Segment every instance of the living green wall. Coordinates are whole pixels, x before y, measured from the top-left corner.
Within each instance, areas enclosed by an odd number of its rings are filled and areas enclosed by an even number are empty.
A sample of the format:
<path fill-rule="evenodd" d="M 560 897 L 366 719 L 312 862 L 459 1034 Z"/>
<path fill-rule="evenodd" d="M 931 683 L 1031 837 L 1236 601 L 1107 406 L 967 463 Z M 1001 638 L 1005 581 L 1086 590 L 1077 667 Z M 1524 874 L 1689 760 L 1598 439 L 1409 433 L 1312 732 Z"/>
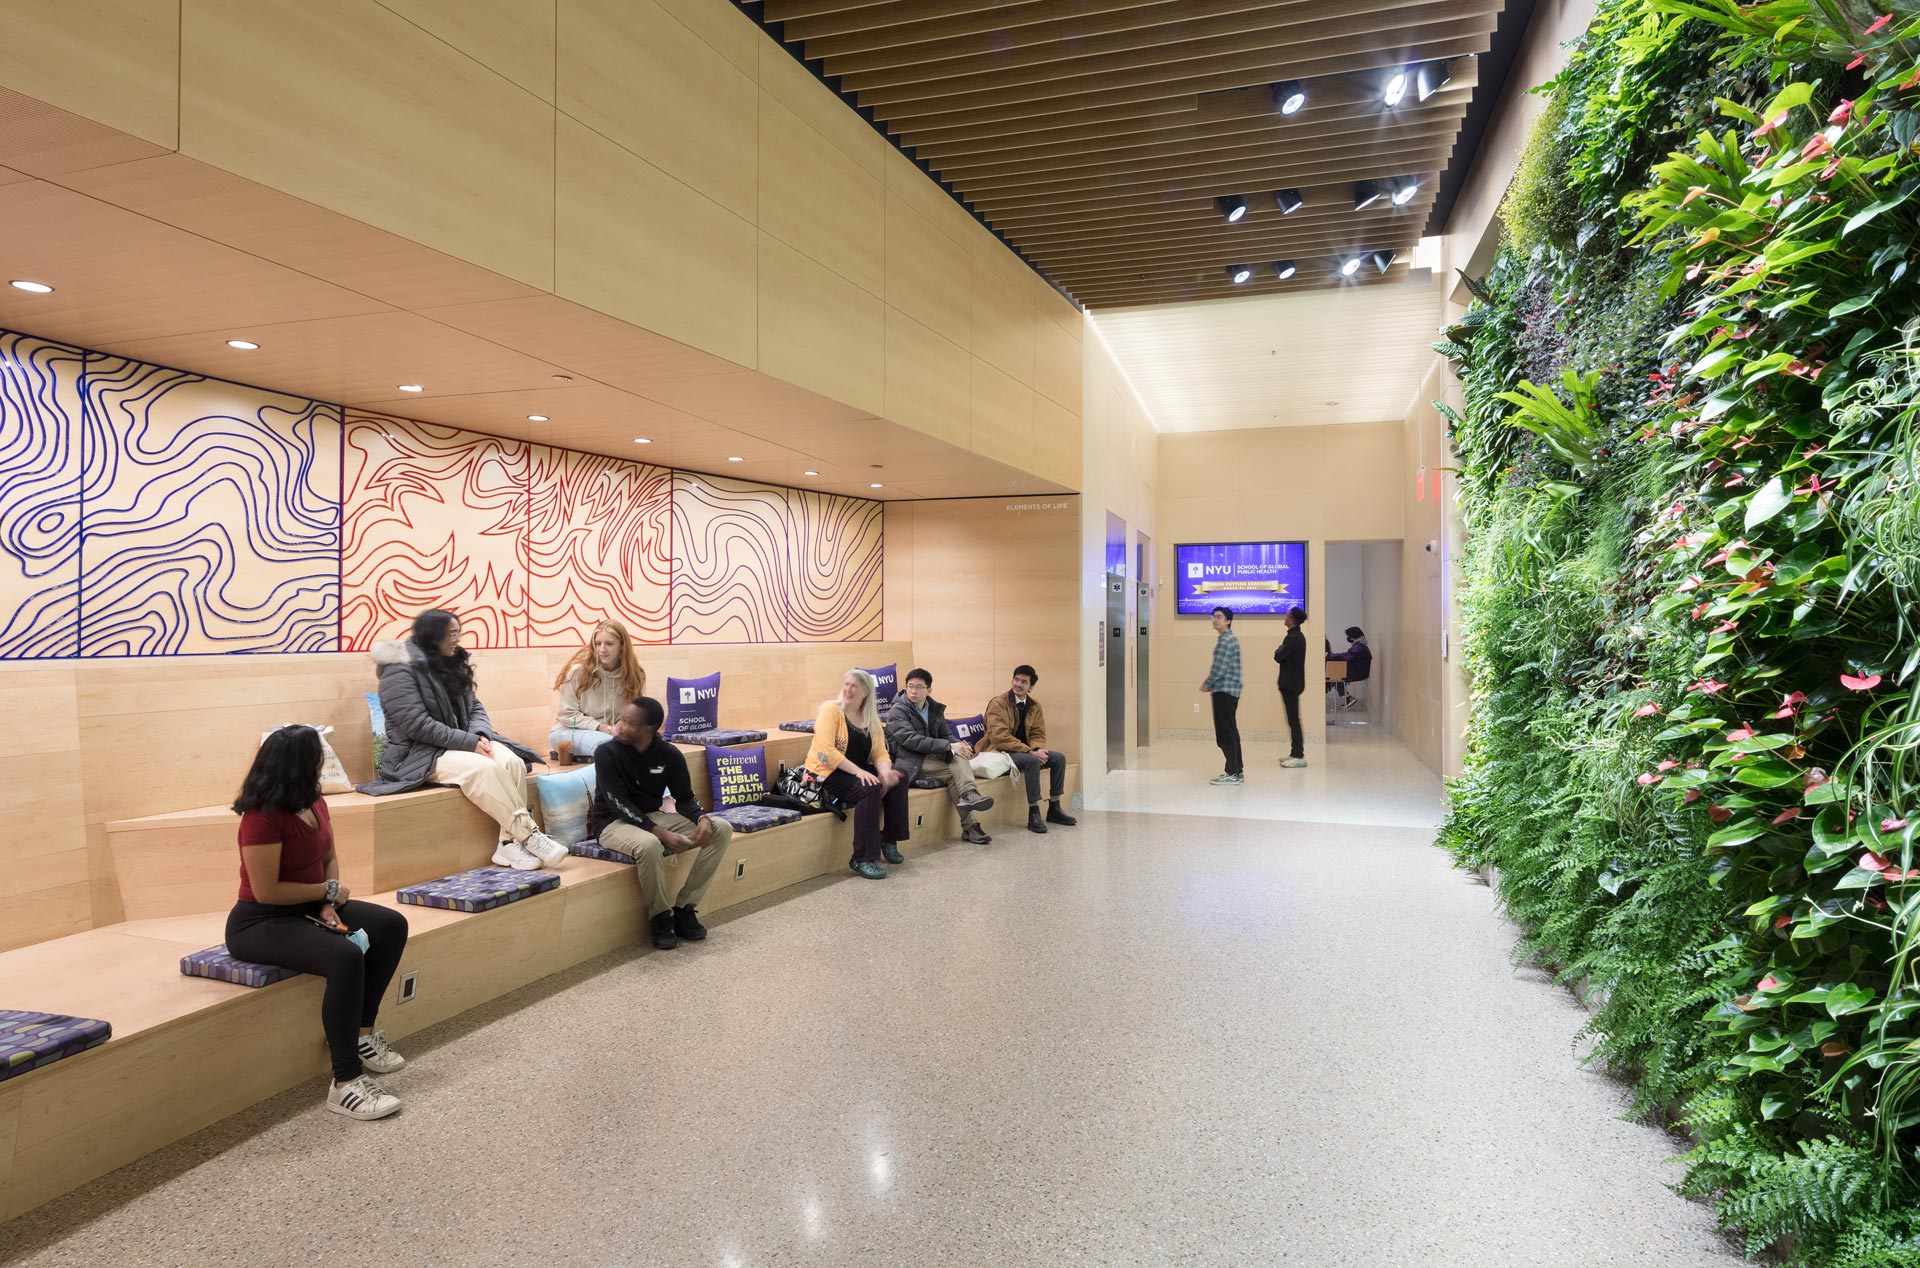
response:
<path fill-rule="evenodd" d="M 1460 606 L 1473 698 L 1468 751 L 1443 839 L 1464 865 L 1493 867 L 1523 948 L 1588 994 L 1595 1058 L 1633 1082 L 1636 1109 L 1686 1132 L 1687 1192 L 1710 1197 L 1749 1247 L 1811 1266 L 1920 1265 L 1920 741 L 1920 224 L 1920 0 L 1609 0 L 1557 80 L 1502 212 L 1508 241 L 1467 316 L 1436 345 L 1460 370 L 1466 407 L 1451 418 L 1466 536 Z"/>

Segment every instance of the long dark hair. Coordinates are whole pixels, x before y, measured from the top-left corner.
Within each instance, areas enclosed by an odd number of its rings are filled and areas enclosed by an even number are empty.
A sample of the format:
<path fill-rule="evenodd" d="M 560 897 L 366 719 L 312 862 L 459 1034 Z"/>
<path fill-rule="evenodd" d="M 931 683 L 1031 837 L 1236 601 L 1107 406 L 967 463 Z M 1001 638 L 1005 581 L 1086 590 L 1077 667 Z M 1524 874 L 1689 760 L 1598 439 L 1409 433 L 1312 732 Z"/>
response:
<path fill-rule="evenodd" d="M 441 609 L 433 609 L 421 613 L 414 619 L 411 639 L 426 655 L 428 668 L 442 684 L 457 707 L 465 696 L 474 691 L 475 679 L 469 654 L 464 647 L 458 647 L 452 656 L 442 655 L 439 649 L 450 627 L 459 620 L 455 613 Z"/>
<path fill-rule="evenodd" d="M 324 753 L 321 737 L 312 726 L 288 725 L 271 732 L 263 739 L 232 808 L 237 815 L 256 810 L 277 810 L 293 813 L 308 810 L 321 796 L 320 768 Z"/>

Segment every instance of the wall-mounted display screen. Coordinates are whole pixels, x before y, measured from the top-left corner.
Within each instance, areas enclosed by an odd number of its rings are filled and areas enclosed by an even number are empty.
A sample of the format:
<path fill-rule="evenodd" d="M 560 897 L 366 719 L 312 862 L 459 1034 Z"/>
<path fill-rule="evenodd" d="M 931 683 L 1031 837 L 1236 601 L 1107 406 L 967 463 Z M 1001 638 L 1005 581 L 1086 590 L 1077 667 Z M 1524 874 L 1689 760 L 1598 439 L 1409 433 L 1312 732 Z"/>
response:
<path fill-rule="evenodd" d="M 1175 572 L 1177 584 L 1176 614 L 1208 616 L 1215 607 L 1226 607 L 1237 615 L 1284 615 L 1292 606 L 1306 606 L 1306 542 L 1277 542 L 1185 544 L 1175 546 Z"/>

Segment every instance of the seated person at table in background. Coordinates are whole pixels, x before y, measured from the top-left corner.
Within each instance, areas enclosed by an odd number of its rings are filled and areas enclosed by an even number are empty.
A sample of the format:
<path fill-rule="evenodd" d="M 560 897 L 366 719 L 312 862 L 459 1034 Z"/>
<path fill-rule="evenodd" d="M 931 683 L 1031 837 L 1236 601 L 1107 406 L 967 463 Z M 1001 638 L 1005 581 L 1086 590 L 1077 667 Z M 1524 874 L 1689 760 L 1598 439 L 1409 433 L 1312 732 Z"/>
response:
<path fill-rule="evenodd" d="M 225 944 L 234 958 L 324 978 L 321 1018 L 331 1057 L 332 1075 L 326 1102 L 328 1110 L 360 1120 L 381 1119 L 401 1108 L 401 1101 L 381 1088 L 366 1072 L 391 1073 L 405 1065 L 376 1026 L 379 1005 L 400 961 L 408 936 L 408 921 L 398 910 L 352 899 L 340 880 L 328 807 L 319 790 L 324 751 L 319 734 L 309 726 L 279 727 L 263 740 L 232 809 L 240 816 L 238 839 L 241 860 L 238 899 L 226 922 Z"/>
<path fill-rule="evenodd" d="M 550 746 L 563 765 L 571 761 L 590 759 L 595 750 L 610 738 L 619 715 L 628 703 L 645 694 L 646 674 L 638 662 L 632 640 L 624 624 L 609 618 L 596 625 L 588 642 L 574 654 L 552 684 L 558 695 L 557 721 L 550 733 Z"/>
<path fill-rule="evenodd" d="M 1029 806 L 1028 831 L 1046 834 L 1048 822 L 1071 827 L 1078 821 L 1063 810 L 1060 801 L 1064 793 L 1066 762 L 1064 753 L 1046 748 L 1047 737 L 1044 714 L 1039 702 L 1029 694 L 1038 677 L 1031 665 L 1018 665 L 1012 673 L 1010 690 L 989 700 L 984 711 L 985 732 L 980 746 L 981 752 L 1005 752 L 1024 778 Z M 1044 823 L 1040 811 L 1040 770 L 1050 771 L 1050 789 Z"/>
<path fill-rule="evenodd" d="M 372 797 L 411 791 L 430 784 L 453 785 L 500 826 L 500 843 L 492 857 L 493 864 L 526 871 L 567 859 L 567 848 L 539 830 L 530 810 L 526 763 L 495 735 L 488 713 L 475 692 L 475 677 L 469 653 L 460 645 L 461 623 L 453 613 L 436 608 L 415 618 L 410 638 L 374 642 L 369 655 L 378 667 L 380 703 L 386 719 L 386 741 L 374 779 L 357 790 Z"/>
<path fill-rule="evenodd" d="M 854 811 L 852 871 L 868 879 L 885 879 L 888 873 L 879 860 L 898 866 L 905 862 L 896 845 L 909 837 L 907 782 L 893 764 L 875 702 L 875 678 L 857 667 L 844 674 L 840 695 L 821 704 L 805 766 L 822 783 L 824 796 L 837 800 Z"/>
<path fill-rule="evenodd" d="M 700 941 L 708 935 L 695 910 L 713 879 L 730 844 L 732 825 L 707 815 L 694 792 L 685 758 L 679 749 L 659 737 L 666 713 L 658 700 L 641 696 L 622 708 L 611 735 L 594 753 L 596 789 L 589 813 L 588 832 L 604 846 L 635 857 L 636 877 L 648 906 L 652 944 L 659 949 L 673 949 L 681 940 Z M 669 902 L 665 888 L 664 856 L 698 850 L 675 904 Z M 661 811 L 664 797 L 673 796 L 675 811 Z"/>
<path fill-rule="evenodd" d="M 893 701 L 886 719 L 886 734 L 896 770 L 901 773 L 903 784 L 920 777 L 946 786 L 961 817 L 963 839 L 976 844 L 989 844 L 991 839 L 977 820 L 977 813 L 991 809 L 993 800 L 978 793 L 969 763 L 974 753 L 971 745 L 955 739 L 946 718 L 945 705 L 930 696 L 932 677 L 927 670 L 915 667 L 906 676 L 904 689 Z"/>
<path fill-rule="evenodd" d="M 1352 708 L 1353 699 L 1346 690 L 1346 684 L 1367 681 L 1370 675 L 1372 654 L 1362 629 L 1358 625 L 1345 628 L 1344 635 L 1348 642 L 1346 650 L 1340 653 L 1328 653 L 1327 660 L 1345 662 L 1347 666 L 1345 681 L 1335 684 L 1343 708 Z"/>

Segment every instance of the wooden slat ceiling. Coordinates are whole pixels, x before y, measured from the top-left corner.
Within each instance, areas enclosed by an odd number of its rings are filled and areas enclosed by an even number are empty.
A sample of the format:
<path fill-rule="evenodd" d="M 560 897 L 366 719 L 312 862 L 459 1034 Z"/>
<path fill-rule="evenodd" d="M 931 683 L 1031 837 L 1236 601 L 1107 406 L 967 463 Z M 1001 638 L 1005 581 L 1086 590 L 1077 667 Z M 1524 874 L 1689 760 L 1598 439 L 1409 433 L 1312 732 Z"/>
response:
<path fill-rule="evenodd" d="M 1356 283 L 1396 282 L 1425 223 L 1476 82 L 1476 57 L 1489 46 L 1503 0 L 764 0 L 762 21 L 1061 288 L 1092 309 L 1345 286 L 1336 265 L 1355 253 L 1391 250 L 1401 258 L 1384 276 L 1367 263 Z M 1393 109 L 1381 100 L 1385 78 L 1396 70 L 1431 61 L 1445 62 L 1451 80 L 1422 103 L 1412 91 Z M 1401 208 L 1384 199 L 1361 212 L 1352 207 L 1355 181 L 1417 178 L 1420 192 Z M 1309 103 L 1292 117 L 1275 109 L 1272 87 L 1290 79 L 1304 82 Z M 1250 211 L 1230 226 L 1215 208 L 1216 197 L 1246 197 Z M 1280 189 L 1300 189 L 1307 206 L 1283 217 L 1272 197 Z M 1255 266 L 1255 280 L 1235 286 L 1225 271 L 1238 262 Z M 1283 283 L 1270 265 L 1295 260 L 1297 275 Z"/>

